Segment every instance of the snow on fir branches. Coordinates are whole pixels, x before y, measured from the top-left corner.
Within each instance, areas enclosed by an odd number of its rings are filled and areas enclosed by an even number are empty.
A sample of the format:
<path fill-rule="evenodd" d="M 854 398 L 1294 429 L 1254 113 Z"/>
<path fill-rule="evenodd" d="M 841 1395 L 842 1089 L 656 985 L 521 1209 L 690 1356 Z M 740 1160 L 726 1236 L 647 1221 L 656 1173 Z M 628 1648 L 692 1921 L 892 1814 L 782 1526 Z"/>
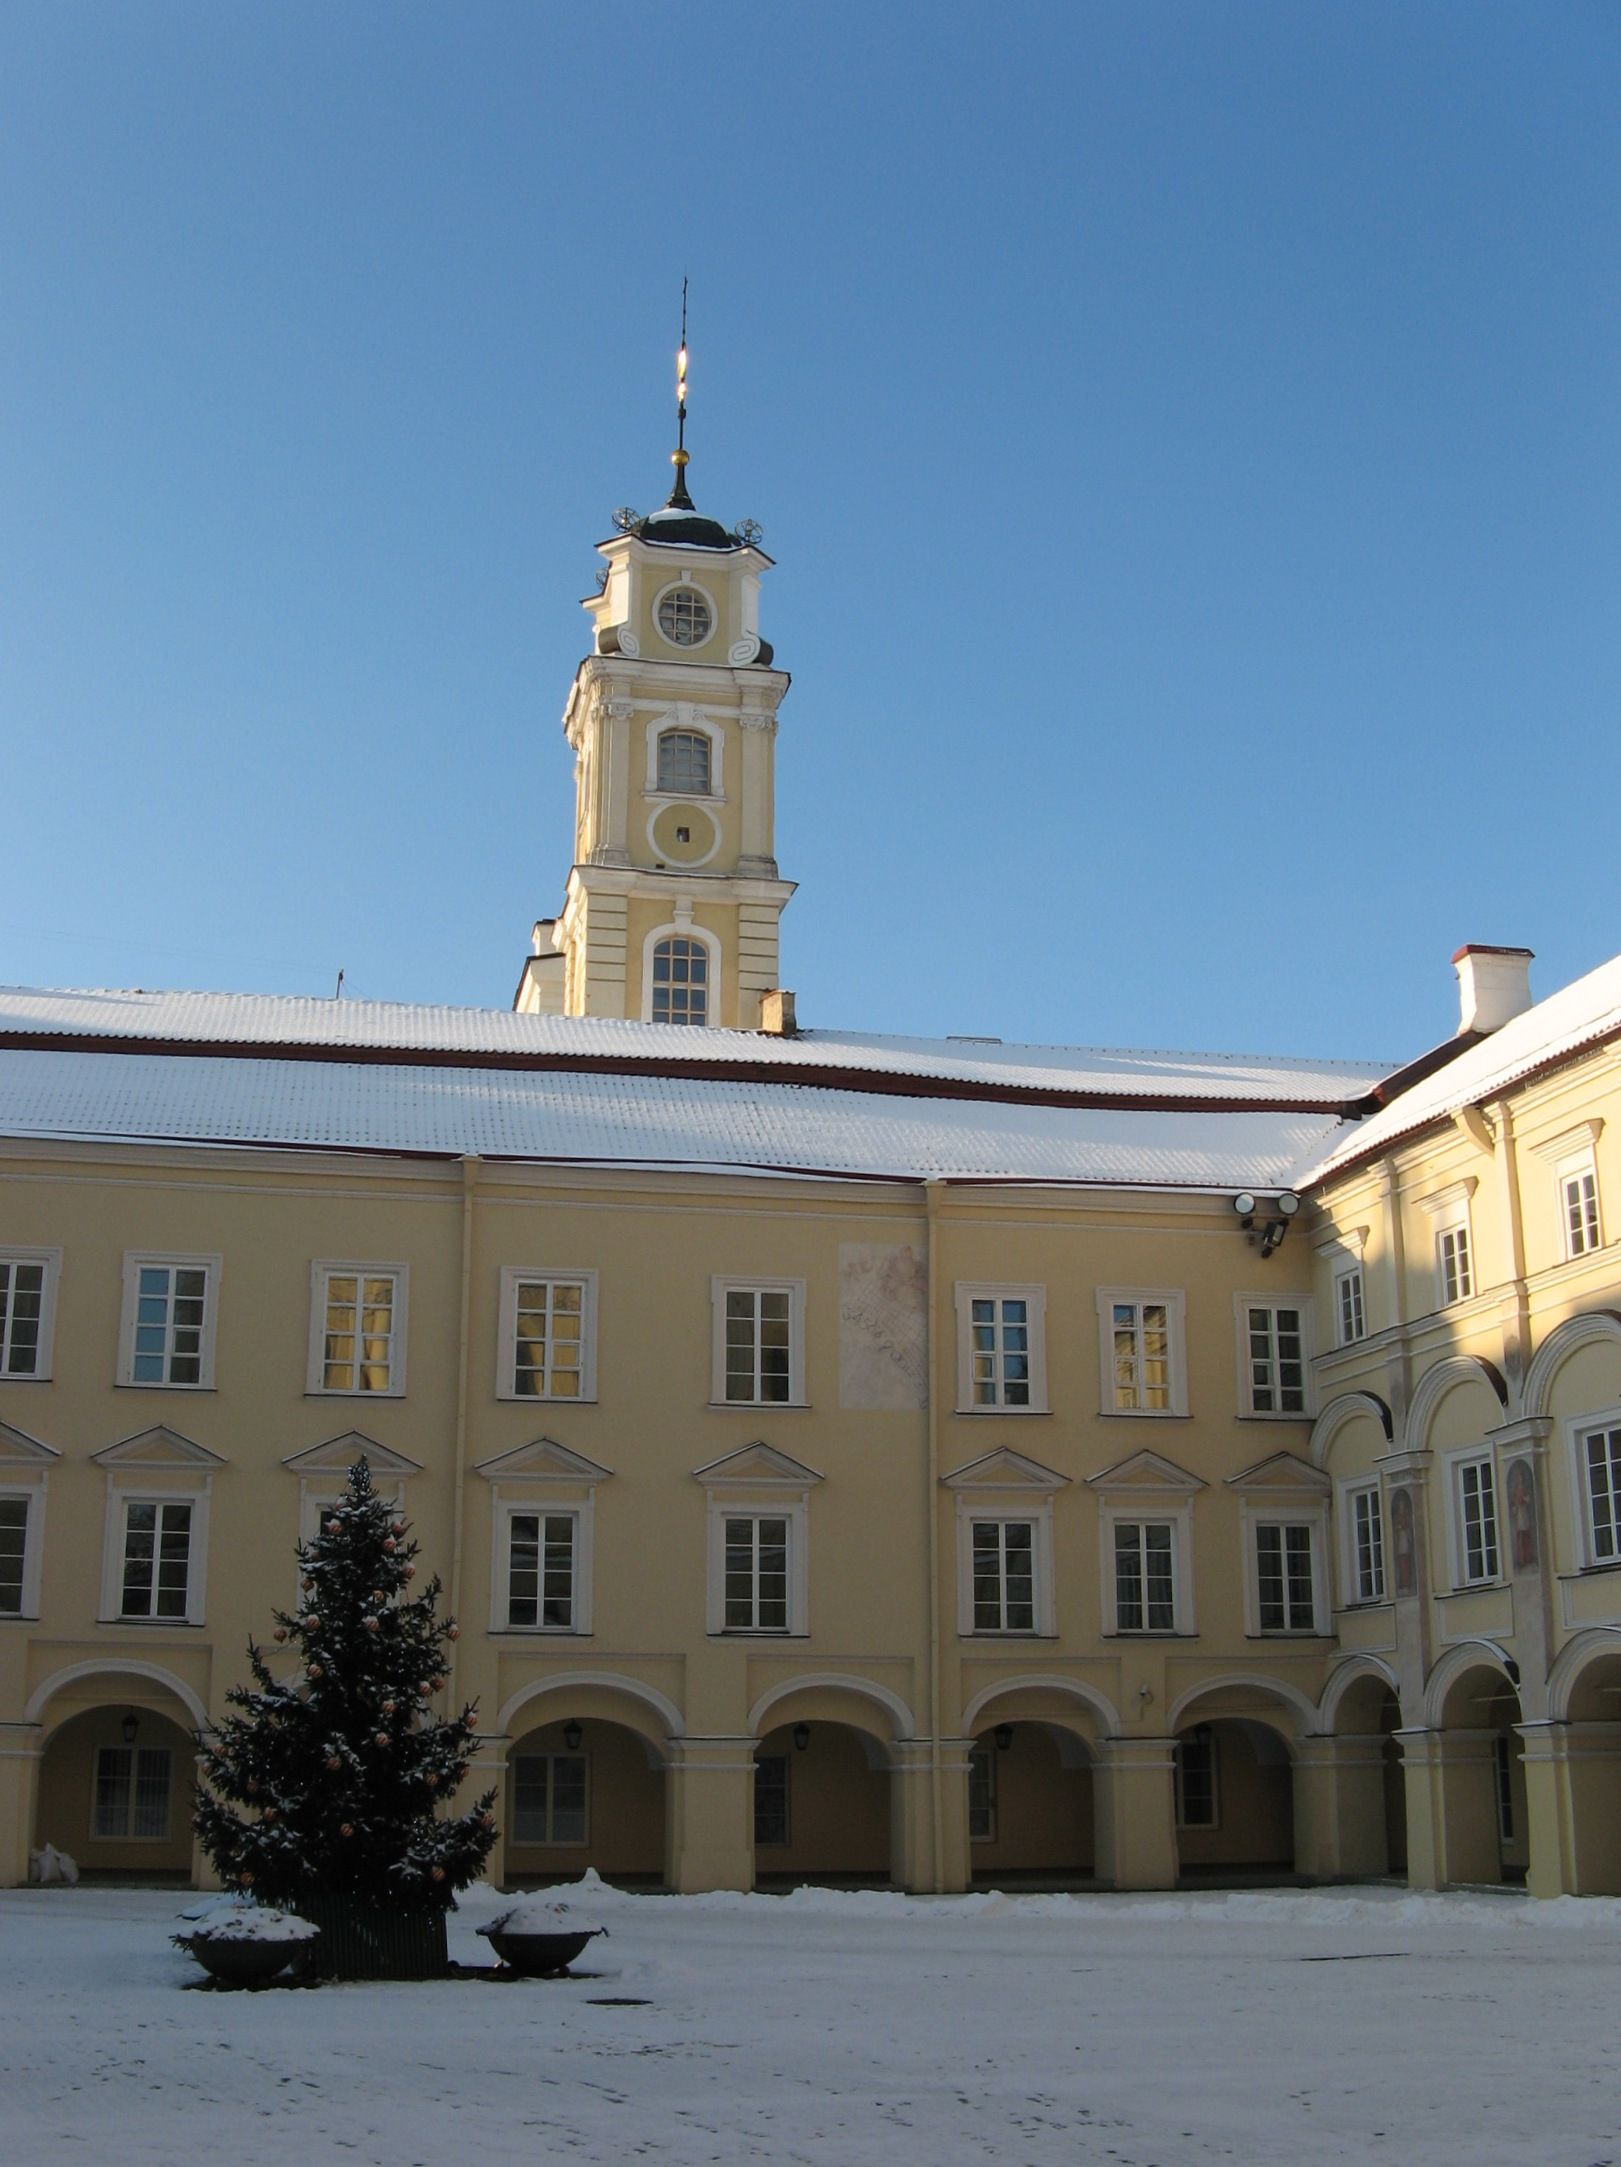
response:
<path fill-rule="evenodd" d="M 453 1621 L 437 1619 L 438 1577 L 412 1596 L 418 1550 L 405 1521 L 377 1495 L 364 1457 L 350 1469 L 345 1494 L 323 1514 L 315 1540 L 297 1548 L 302 1610 L 276 1613 L 275 1639 L 296 1657 L 290 1675 L 278 1677 L 255 1642 L 247 1650 L 254 1684 L 234 1687 L 225 1697 L 235 1712 L 201 1738 L 194 1828 L 224 1883 L 270 1903 L 294 1906 L 302 1893 L 341 1894 L 383 1907 L 428 1913 L 446 1910 L 457 1890 L 475 1879 L 494 1842 L 493 1789 L 456 1819 L 440 1815 L 466 1774 L 475 1739 L 474 1704 L 445 1719 L 431 1713 L 432 1696 L 446 1684 L 443 1648 L 459 1632 Z"/>

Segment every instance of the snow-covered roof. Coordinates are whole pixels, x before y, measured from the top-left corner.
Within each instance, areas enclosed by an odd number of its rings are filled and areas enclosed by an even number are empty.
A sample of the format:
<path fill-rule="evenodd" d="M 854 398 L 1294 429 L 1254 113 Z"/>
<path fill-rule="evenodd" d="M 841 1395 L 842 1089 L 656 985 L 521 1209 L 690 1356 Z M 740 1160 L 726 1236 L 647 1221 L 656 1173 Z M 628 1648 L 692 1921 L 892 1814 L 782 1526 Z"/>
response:
<path fill-rule="evenodd" d="M 690 1028 L 610 1019 L 531 1016 L 506 1011 L 307 997 L 128 990 L 47 990 L 0 987 L 0 1045 L 78 1038 L 195 1046 L 352 1049 L 358 1053 L 455 1055 L 558 1065 L 610 1062 L 654 1071 L 673 1063 L 782 1072 L 863 1075 L 1014 1092 L 1054 1091 L 1102 1097 L 1258 1106 L 1338 1108 L 1363 1097 L 1394 1063 L 1180 1052 L 1053 1047 L 809 1030 L 789 1039 L 761 1032 Z"/>
<path fill-rule="evenodd" d="M 759 1170 L 891 1179 L 950 1178 L 1224 1190 L 1292 1186 L 1297 1168 L 1321 1157 L 1335 1128 L 1334 1117 L 1302 1111 L 1174 1111 L 1150 1105 L 1121 1109 L 834 1089 L 803 1083 L 555 1070 L 540 1071 L 209 1054 L 100 1052 L 0 1050 L 0 1134 L 18 1137 L 445 1154 L 570 1163 Z"/>
<path fill-rule="evenodd" d="M 1617 957 L 1539 1002 L 1393 1099 L 1390 1104 L 1347 1129 L 1333 1149 L 1303 1172 L 1302 1182 L 1319 1183 L 1437 1120 L 1499 1094 L 1543 1070 L 1621 1032 L 1621 957 Z"/>

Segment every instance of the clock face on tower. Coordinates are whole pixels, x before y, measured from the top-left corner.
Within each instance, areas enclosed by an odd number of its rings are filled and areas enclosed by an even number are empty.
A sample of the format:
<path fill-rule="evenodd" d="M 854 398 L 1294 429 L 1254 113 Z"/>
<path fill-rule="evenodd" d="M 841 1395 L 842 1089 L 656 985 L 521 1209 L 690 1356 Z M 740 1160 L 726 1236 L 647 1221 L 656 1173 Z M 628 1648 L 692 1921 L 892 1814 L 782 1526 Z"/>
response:
<path fill-rule="evenodd" d="M 703 804 L 677 802 L 660 805 L 650 817 L 648 834 L 655 861 L 662 865 L 691 869 L 708 861 L 719 847 L 720 833 L 713 813 Z"/>

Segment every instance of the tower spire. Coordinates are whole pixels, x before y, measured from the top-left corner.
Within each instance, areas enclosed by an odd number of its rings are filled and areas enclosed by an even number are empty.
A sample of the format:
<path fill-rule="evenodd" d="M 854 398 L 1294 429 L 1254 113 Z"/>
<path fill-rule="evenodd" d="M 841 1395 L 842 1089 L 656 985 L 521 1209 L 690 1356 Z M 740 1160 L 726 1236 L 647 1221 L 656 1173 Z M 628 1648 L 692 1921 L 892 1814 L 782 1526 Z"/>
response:
<path fill-rule="evenodd" d="M 665 509 L 695 510 L 686 485 L 686 471 L 690 456 L 685 448 L 684 434 L 687 411 L 686 405 L 688 357 L 687 338 L 687 307 L 688 281 L 684 275 L 682 288 L 681 333 L 677 361 L 677 385 L 678 445 L 671 459 L 676 471 L 674 487 Z"/>

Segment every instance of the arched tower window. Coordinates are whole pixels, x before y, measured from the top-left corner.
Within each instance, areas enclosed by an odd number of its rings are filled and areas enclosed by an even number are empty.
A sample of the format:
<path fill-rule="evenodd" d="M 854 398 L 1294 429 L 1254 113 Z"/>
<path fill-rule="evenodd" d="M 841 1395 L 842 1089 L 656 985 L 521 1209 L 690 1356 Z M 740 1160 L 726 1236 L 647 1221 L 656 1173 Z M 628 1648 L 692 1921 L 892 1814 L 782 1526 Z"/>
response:
<path fill-rule="evenodd" d="M 711 790 L 711 747 L 709 738 L 701 732 L 673 729 L 660 734 L 657 746 L 657 787 L 660 792 L 693 795 L 709 795 Z"/>
<path fill-rule="evenodd" d="M 708 1024 L 709 954 L 705 944 L 695 938 L 679 935 L 660 939 L 653 948 L 651 1021 L 700 1026 Z"/>

